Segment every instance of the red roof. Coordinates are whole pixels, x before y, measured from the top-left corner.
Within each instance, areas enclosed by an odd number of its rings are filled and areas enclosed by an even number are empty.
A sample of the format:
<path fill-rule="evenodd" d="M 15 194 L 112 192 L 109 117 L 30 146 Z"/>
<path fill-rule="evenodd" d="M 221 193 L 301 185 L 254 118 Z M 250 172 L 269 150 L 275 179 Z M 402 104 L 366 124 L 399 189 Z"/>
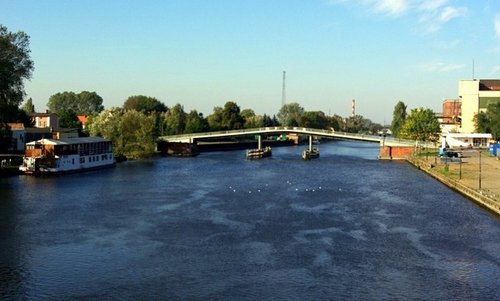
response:
<path fill-rule="evenodd" d="M 86 115 L 78 115 L 77 117 L 79 121 L 82 125 L 85 125 L 86 124 L 88 120 L 88 116 Z"/>

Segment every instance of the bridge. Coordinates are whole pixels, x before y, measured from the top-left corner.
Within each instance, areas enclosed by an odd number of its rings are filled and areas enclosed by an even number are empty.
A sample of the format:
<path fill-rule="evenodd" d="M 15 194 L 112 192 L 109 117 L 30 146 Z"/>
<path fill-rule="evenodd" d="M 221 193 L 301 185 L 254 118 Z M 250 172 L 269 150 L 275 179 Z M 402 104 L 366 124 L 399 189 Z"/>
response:
<path fill-rule="evenodd" d="M 309 137 L 309 149 L 312 149 L 312 141 L 313 137 L 321 137 L 333 139 L 350 140 L 364 141 L 380 144 L 380 157 L 386 157 L 391 159 L 395 156 L 403 156 L 418 147 L 433 147 L 436 145 L 430 143 L 418 142 L 411 140 L 398 139 L 381 135 L 370 135 L 342 132 L 332 130 L 318 129 L 302 127 L 285 127 L 278 126 L 274 127 L 266 127 L 247 129 L 207 132 L 194 133 L 177 135 L 164 136 L 158 137 L 159 141 L 171 145 L 185 145 L 181 148 L 181 152 L 185 151 L 188 146 L 188 154 L 192 151 L 191 147 L 196 145 L 198 141 L 219 139 L 224 138 L 248 136 L 257 136 L 258 140 L 258 149 L 262 149 L 261 137 L 264 136 L 288 134 L 292 133 Z M 403 149 L 405 154 L 398 152 Z"/>
<path fill-rule="evenodd" d="M 273 135 L 277 135 L 293 133 L 302 135 L 350 140 L 356 140 L 380 143 L 380 142 L 383 137 L 379 136 L 358 134 L 352 133 L 340 132 L 329 130 L 300 127 L 261 127 L 263 128 L 258 128 L 235 130 L 207 132 L 165 136 L 159 137 L 159 140 L 172 143 L 193 143 L 196 141 L 209 139 L 224 138 L 242 136 L 252 136 Z"/>

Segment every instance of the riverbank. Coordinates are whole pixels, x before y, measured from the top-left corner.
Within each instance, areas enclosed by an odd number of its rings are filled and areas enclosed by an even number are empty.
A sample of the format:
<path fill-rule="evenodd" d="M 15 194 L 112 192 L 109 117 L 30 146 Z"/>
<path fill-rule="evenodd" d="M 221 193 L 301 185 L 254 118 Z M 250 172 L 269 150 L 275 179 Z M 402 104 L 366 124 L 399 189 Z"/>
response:
<path fill-rule="evenodd" d="M 408 156 L 407 161 L 419 169 L 424 171 L 444 184 L 466 196 L 473 201 L 500 216 L 500 162 L 497 158 L 490 156 L 487 151 L 482 151 L 480 156 L 478 150 L 471 150 L 469 151 L 464 151 L 462 159 L 456 158 L 445 160 L 435 156 Z"/>

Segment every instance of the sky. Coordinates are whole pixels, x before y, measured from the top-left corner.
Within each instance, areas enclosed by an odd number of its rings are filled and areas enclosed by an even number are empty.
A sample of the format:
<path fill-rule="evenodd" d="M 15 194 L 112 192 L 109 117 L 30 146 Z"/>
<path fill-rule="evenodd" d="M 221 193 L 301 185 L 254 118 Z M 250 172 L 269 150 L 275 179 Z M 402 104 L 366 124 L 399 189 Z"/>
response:
<path fill-rule="evenodd" d="M 50 96 L 63 91 L 94 91 L 102 97 L 105 108 L 121 106 L 129 96 L 142 95 L 154 97 L 169 106 L 181 103 L 187 113 L 194 109 L 208 116 L 216 106 L 223 107 L 227 101 L 234 101 L 243 109 L 252 109 L 258 114 L 277 115 L 282 103 L 283 71 L 286 71 L 286 103 L 298 102 L 306 111 L 321 111 L 329 115 L 337 114 L 346 117 L 351 114 L 351 101 L 356 99 L 356 113 L 379 123 L 390 124 L 395 104 L 402 100 L 410 109 L 422 107 L 441 112 L 443 98 L 458 98 L 458 81 L 466 79 L 500 79 L 500 0 L 210 0 L 120 0 L 0 0 L 0 22 L 12 32 L 23 31 L 30 36 L 30 48 L 35 67 L 31 80 L 25 82 L 26 98 L 32 98 L 37 111 L 44 111 Z"/>

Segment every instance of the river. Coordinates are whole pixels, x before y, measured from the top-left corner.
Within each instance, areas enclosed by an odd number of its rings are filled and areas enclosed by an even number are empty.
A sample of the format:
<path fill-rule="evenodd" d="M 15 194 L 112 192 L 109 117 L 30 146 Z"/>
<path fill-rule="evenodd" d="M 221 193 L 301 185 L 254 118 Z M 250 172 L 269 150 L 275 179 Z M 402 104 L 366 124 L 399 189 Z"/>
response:
<path fill-rule="evenodd" d="M 55 177 L 35 177 L 23 176 L 0 179 L 0 299 L 79 300 L 111 299 L 234 300 L 500 300 L 500 219 L 406 163 L 377 160 L 378 145 L 358 142 L 335 141 L 320 144 L 321 158 L 304 162 L 299 156 L 304 146 L 274 148 L 272 157 L 259 160 L 244 160 L 244 151 L 212 152 L 193 158 L 160 158 L 122 163 L 112 169 Z"/>

